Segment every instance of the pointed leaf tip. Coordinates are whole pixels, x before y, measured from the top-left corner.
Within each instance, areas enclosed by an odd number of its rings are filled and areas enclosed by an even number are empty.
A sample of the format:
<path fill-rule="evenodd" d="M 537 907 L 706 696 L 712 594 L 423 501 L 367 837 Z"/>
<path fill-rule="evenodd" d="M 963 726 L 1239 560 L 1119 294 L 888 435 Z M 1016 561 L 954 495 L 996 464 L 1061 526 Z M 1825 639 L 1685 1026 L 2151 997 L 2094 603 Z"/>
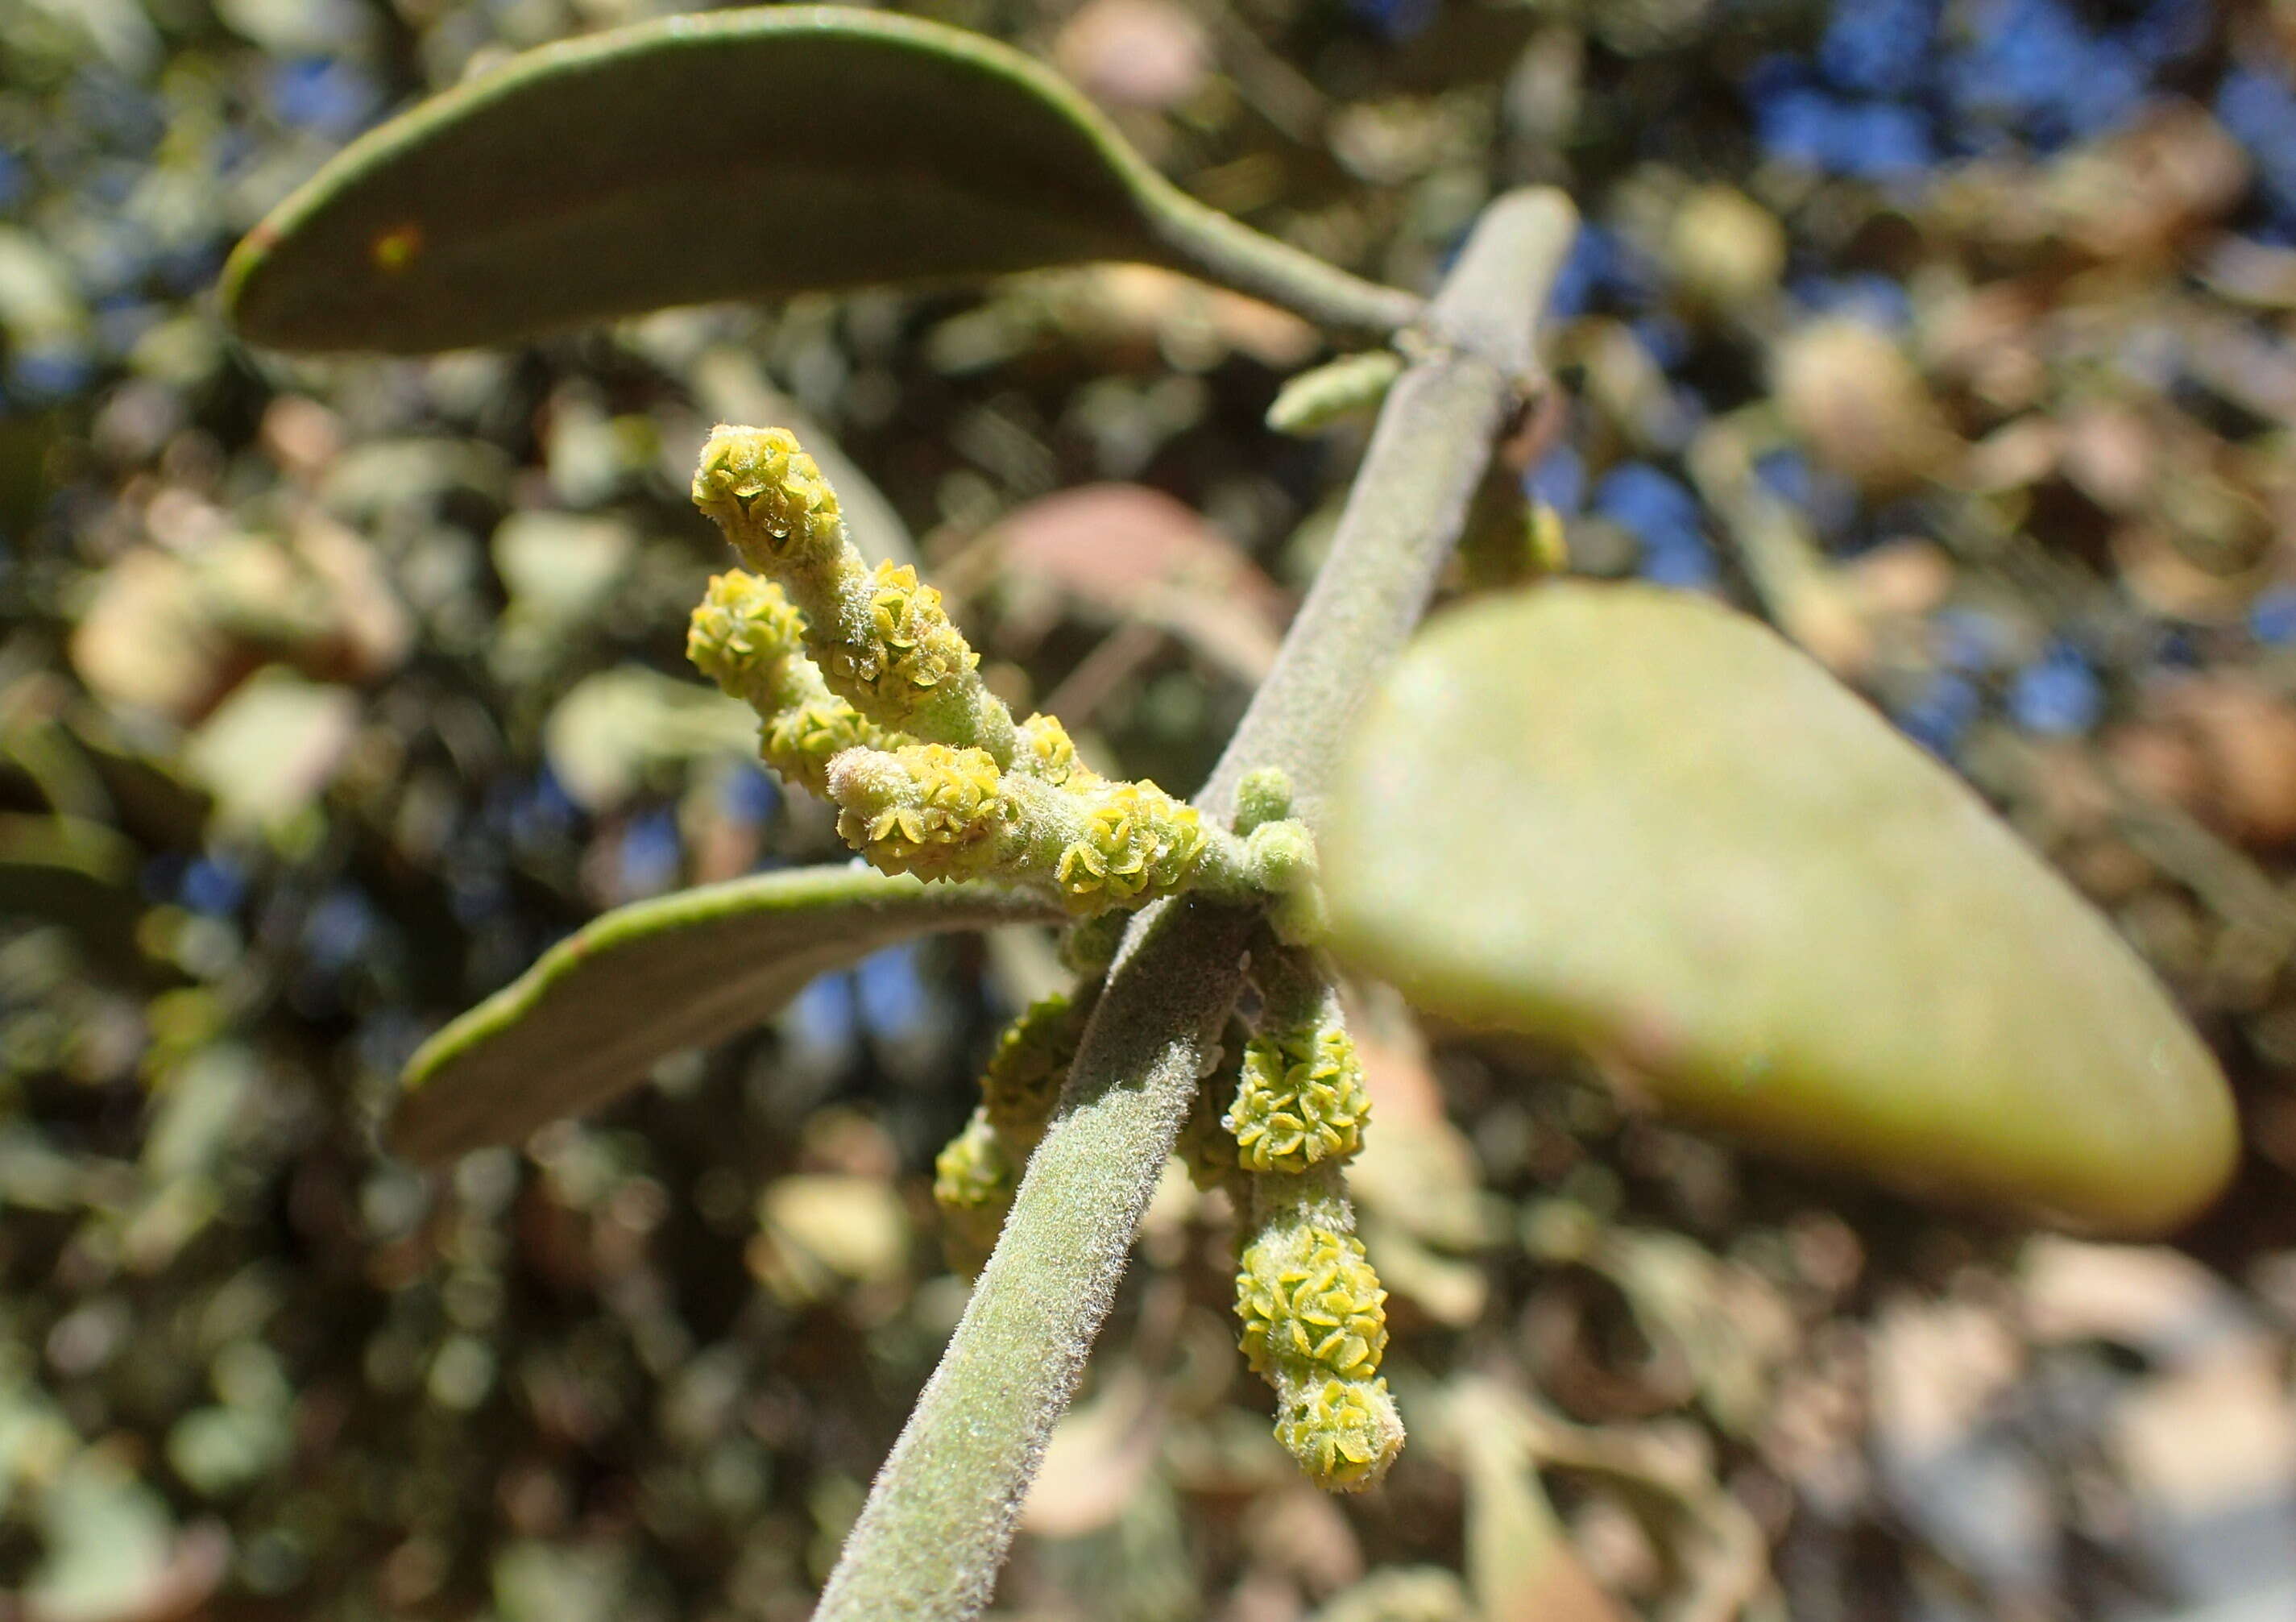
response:
<path fill-rule="evenodd" d="M 1660 1101 L 1728 1130 L 1906 1187 L 2092 1230 L 2143 1235 L 2174 1229 L 2216 1196 L 2237 1152 L 2234 1111 L 2216 1062 L 2134 952 L 1970 790 L 1767 628 L 1714 604 L 1644 587 L 1557 583 L 1464 607 L 1431 625 L 1376 696 L 1332 799 L 1324 860 L 1336 946 L 1354 966 L 1394 982 L 1429 1009 L 1483 1027 L 1576 1042 L 1623 1058 L 1645 1074 Z"/>

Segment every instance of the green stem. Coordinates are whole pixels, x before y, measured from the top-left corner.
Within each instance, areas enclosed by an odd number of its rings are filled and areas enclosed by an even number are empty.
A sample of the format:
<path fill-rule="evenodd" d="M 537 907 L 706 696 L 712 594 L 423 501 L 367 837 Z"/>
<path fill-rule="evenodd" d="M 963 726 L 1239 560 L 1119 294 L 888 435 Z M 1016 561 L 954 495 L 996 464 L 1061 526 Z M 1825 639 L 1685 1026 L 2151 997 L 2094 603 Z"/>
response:
<path fill-rule="evenodd" d="M 1194 276 L 1287 309 L 1324 329 L 1383 337 L 1406 326 L 1423 315 L 1424 302 L 1410 292 L 1367 281 L 1173 190 L 1145 213 L 1147 222 L 1174 254 L 1171 263 Z"/>
<path fill-rule="evenodd" d="M 1073 1066 L 1062 1111 L 1031 1160 L 1001 1239 L 938 1368 L 879 1476 L 815 1615 L 817 1622 L 959 1622 L 984 1608 L 1052 1427 L 1070 1401 L 1127 1263 L 1136 1230 L 1241 982 L 1240 960 L 1255 922 L 1251 912 L 1186 899 L 1145 910 L 1130 927 Z M 1576 229 L 1576 212 L 1560 193 L 1511 193 L 1486 211 L 1454 272 L 1425 314 L 1420 355 L 1390 394 L 1347 504 L 1332 551 L 1265 682 L 1197 803 L 1213 820 L 1227 821 L 1244 772 L 1272 765 L 1287 772 L 1309 820 L 1360 701 L 1423 613 L 1497 435 L 1521 405 L 1537 317 Z"/>

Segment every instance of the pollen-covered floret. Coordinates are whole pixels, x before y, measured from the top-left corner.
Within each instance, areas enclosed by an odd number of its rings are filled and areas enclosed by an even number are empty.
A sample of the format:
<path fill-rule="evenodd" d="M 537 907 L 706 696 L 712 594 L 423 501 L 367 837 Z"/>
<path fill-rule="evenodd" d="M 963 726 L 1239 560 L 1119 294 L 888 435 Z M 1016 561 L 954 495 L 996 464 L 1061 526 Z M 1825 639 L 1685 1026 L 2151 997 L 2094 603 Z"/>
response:
<path fill-rule="evenodd" d="M 1383 1309 L 1386 1297 L 1358 1239 L 1314 1223 L 1267 1231 L 1246 1247 L 1240 1260 L 1235 1307 L 1242 1325 L 1241 1347 L 1254 1371 L 1273 1377 L 1312 1368 L 1336 1378 L 1366 1378 L 1375 1371 L 1388 1339 Z"/>
<path fill-rule="evenodd" d="M 701 457 L 691 491 L 695 505 L 721 526 L 732 545 L 753 566 L 768 569 L 836 555 L 848 544 L 836 496 L 813 458 L 786 429 L 720 425 L 714 431 Z"/>
<path fill-rule="evenodd" d="M 1310 1025 L 1256 1035 L 1245 1048 L 1241 1088 L 1226 1123 L 1236 1140 L 1239 1162 L 1250 1171 L 1300 1173 L 1323 1161 L 1345 1159 L 1358 1151 L 1371 1106 L 1361 1064 L 1347 1032 L 1332 1025 Z"/>
<path fill-rule="evenodd" d="M 1321 1486 L 1336 1490 L 1355 1490 L 1372 1484 L 1382 1477 L 1401 1449 L 1406 1435 L 1384 1379 L 1308 1381 L 1284 1403 L 1276 1424 L 1276 1438 Z"/>
<path fill-rule="evenodd" d="M 1015 765 L 1054 785 L 1081 790 L 1095 786 L 1104 781 L 1080 762 L 1073 743 L 1059 719 L 1046 713 L 1032 713 L 1020 727 L 1022 748 Z"/>
<path fill-rule="evenodd" d="M 863 639 L 824 646 L 820 654 L 829 683 L 875 713 L 902 719 L 942 687 L 974 671 L 980 659 L 948 618 L 937 589 L 920 582 L 914 566 L 887 563 L 879 564 L 868 584 L 868 630 Z"/>
<path fill-rule="evenodd" d="M 1054 875 L 1066 903 L 1072 911 L 1087 912 L 1142 902 L 1177 892 L 1185 884 L 1207 845 L 1206 836 L 1197 812 L 1147 781 L 1111 784 L 1094 798 L 1082 835 L 1060 852 Z"/>
<path fill-rule="evenodd" d="M 761 732 L 760 753 L 766 762 L 783 776 L 817 794 L 826 795 L 829 766 L 837 755 L 851 748 L 883 748 L 890 740 L 843 699 L 824 692 L 817 697 L 780 711 L 765 722 Z"/>
<path fill-rule="evenodd" d="M 776 584 L 745 572 L 736 570 L 711 577 L 705 597 L 691 615 L 686 649 L 688 660 L 727 693 L 748 699 L 769 690 L 783 661 L 802 649 L 803 619 Z"/>
<path fill-rule="evenodd" d="M 851 749 L 830 762 L 825 792 L 840 809 L 837 825 L 840 836 L 883 872 L 911 872 L 925 879 L 973 877 L 995 870 L 1006 818 L 998 770 L 986 752 L 928 743 L 887 751 Z"/>
<path fill-rule="evenodd" d="M 1015 1150 L 1025 1155 L 1040 1140 L 1076 1053 L 1086 1008 L 1065 994 L 1055 993 L 1032 1004 L 1003 1032 L 980 1078 L 983 1107 L 990 1122 Z"/>

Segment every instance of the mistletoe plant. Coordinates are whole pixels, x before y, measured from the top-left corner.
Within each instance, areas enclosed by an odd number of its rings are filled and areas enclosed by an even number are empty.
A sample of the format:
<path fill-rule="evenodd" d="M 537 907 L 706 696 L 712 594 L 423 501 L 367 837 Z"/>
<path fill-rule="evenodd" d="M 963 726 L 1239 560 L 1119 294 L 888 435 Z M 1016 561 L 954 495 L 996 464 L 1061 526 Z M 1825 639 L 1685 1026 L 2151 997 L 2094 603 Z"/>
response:
<path fill-rule="evenodd" d="M 1553 525 L 1490 472 L 1494 445 L 1542 393 L 1535 321 L 1576 226 L 1566 198 L 1531 190 L 1491 203 L 1432 301 L 1370 284 L 1193 202 L 1153 172 L 1078 95 L 1021 55 L 957 29 L 829 6 L 680 17 L 529 54 L 357 141 L 251 235 L 226 271 L 228 307 L 250 340 L 282 348 L 429 351 L 682 303 L 1116 259 L 1161 263 L 1280 304 L 1365 349 L 1293 382 L 1274 415 L 1296 429 L 1377 401 L 1381 412 L 1329 556 L 1258 696 L 1194 800 L 1087 770 L 1056 720 L 1009 712 L 934 589 L 905 563 L 865 557 L 867 524 L 786 429 L 722 426 L 701 449 L 693 492 L 742 565 L 714 579 L 690 626 L 693 663 L 758 712 L 762 759 L 836 807 L 838 831 L 865 864 L 763 875 L 624 909 L 592 923 L 414 1056 L 394 1143 L 428 1161 L 505 1142 L 636 1085 L 655 1059 L 762 1020 L 811 977 L 910 934 L 1065 920 L 1076 989 L 1027 1010 L 991 1057 L 978 1109 L 936 1166 L 952 1259 L 979 1277 L 966 1311 L 870 1496 L 822 1600 L 821 1618 L 965 1618 L 983 1607 L 1048 1433 L 1070 1400 L 1167 1157 L 1230 1192 L 1241 1215 L 1235 1303 L 1244 1356 L 1275 1387 L 1277 1437 L 1316 1482 L 1346 1490 L 1376 1482 L 1404 1444 L 1403 1421 L 1381 1375 L 1384 1294 L 1354 1230 L 1343 1170 L 1369 1126 L 1363 1074 L 1341 1018 L 1341 973 L 1388 979 L 1424 1008 L 1480 1029 L 1574 1042 L 1614 1059 L 1688 1116 L 1923 1191 L 2097 1232 L 2158 1233 L 2194 1214 L 2229 1174 L 2234 1117 L 2216 1065 L 2131 952 L 1964 787 L 1761 624 L 1704 600 L 1636 587 L 1521 578 L 1552 550 Z M 1450 550 L 1472 525 L 1478 576 L 1514 575 L 1412 638 Z"/>

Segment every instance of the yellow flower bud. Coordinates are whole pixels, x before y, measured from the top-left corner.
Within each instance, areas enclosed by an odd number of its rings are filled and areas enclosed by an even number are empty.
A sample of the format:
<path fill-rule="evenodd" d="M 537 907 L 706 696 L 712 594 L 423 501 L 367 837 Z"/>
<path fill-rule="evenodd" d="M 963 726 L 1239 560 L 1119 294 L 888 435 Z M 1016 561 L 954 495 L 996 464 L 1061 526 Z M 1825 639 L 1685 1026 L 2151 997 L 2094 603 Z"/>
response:
<path fill-rule="evenodd" d="M 822 645 L 822 663 L 830 685 L 889 723 L 904 722 L 940 688 L 974 671 L 980 658 L 948 619 L 938 589 L 920 582 L 913 566 L 882 563 L 869 580 L 867 630 L 861 638 Z"/>
<path fill-rule="evenodd" d="M 986 752 L 928 743 L 887 751 L 849 750 L 830 762 L 826 794 L 839 807 L 838 834 L 875 867 L 888 873 L 910 872 L 926 879 L 977 877 L 995 870 L 1007 819 L 996 767 Z"/>
<path fill-rule="evenodd" d="M 784 660 L 801 652 L 803 620 L 776 584 L 737 569 L 711 578 L 704 598 L 691 615 L 686 651 L 689 661 L 728 694 L 747 699 L 770 689 Z"/>
<path fill-rule="evenodd" d="M 1095 797 L 1081 836 L 1062 850 L 1054 867 L 1054 879 L 1070 910 L 1081 914 L 1141 903 L 1182 889 L 1206 846 L 1206 836 L 1197 811 L 1146 781 L 1111 784 Z"/>
<path fill-rule="evenodd" d="M 1357 1153 L 1371 1106 L 1362 1067 L 1350 1038 L 1343 1029 L 1331 1025 L 1301 1027 L 1255 1036 L 1245 1050 L 1240 1091 L 1225 1122 L 1236 1139 L 1240 1164 L 1255 1173 L 1300 1173 L 1323 1161 L 1341 1161 Z"/>
<path fill-rule="evenodd" d="M 849 545 L 836 496 L 814 460 L 785 428 L 759 429 L 720 424 L 704 447 L 693 483 L 692 496 L 696 507 L 718 523 L 736 551 L 752 566 L 769 571 L 834 556 Z"/>
<path fill-rule="evenodd" d="M 1276 1426 L 1276 1437 L 1316 1482 L 1328 1489 L 1351 1491 L 1371 1485 L 1382 1478 L 1400 1451 L 1406 1436 L 1385 1379 L 1351 1380 L 1330 1379 L 1310 1383 L 1283 1404 Z"/>
<path fill-rule="evenodd" d="M 1254 1371 L 1271 1377 L 1311 1370 L 1341 1378 L 1366 1378 L 1375 1371 L 1388 1339 L 1383 1310 L 1386 1294 L 1356 1237 L 1316 1224 L 1266 1228 L 1243 1251 L 1238 1268 L 1236 1310 L 1242 1326 L 1240 1346 Z"/>
<path fill-rule="evenodd" d="M 991 1124 L 1017 1153 L 1026 1156 L 1042 1138 L 1076 1052 L 1091 1004 L 1057 992 L 1034 1003 L 1002 1033 L 980 1080 L 984 1108 Z"/>

